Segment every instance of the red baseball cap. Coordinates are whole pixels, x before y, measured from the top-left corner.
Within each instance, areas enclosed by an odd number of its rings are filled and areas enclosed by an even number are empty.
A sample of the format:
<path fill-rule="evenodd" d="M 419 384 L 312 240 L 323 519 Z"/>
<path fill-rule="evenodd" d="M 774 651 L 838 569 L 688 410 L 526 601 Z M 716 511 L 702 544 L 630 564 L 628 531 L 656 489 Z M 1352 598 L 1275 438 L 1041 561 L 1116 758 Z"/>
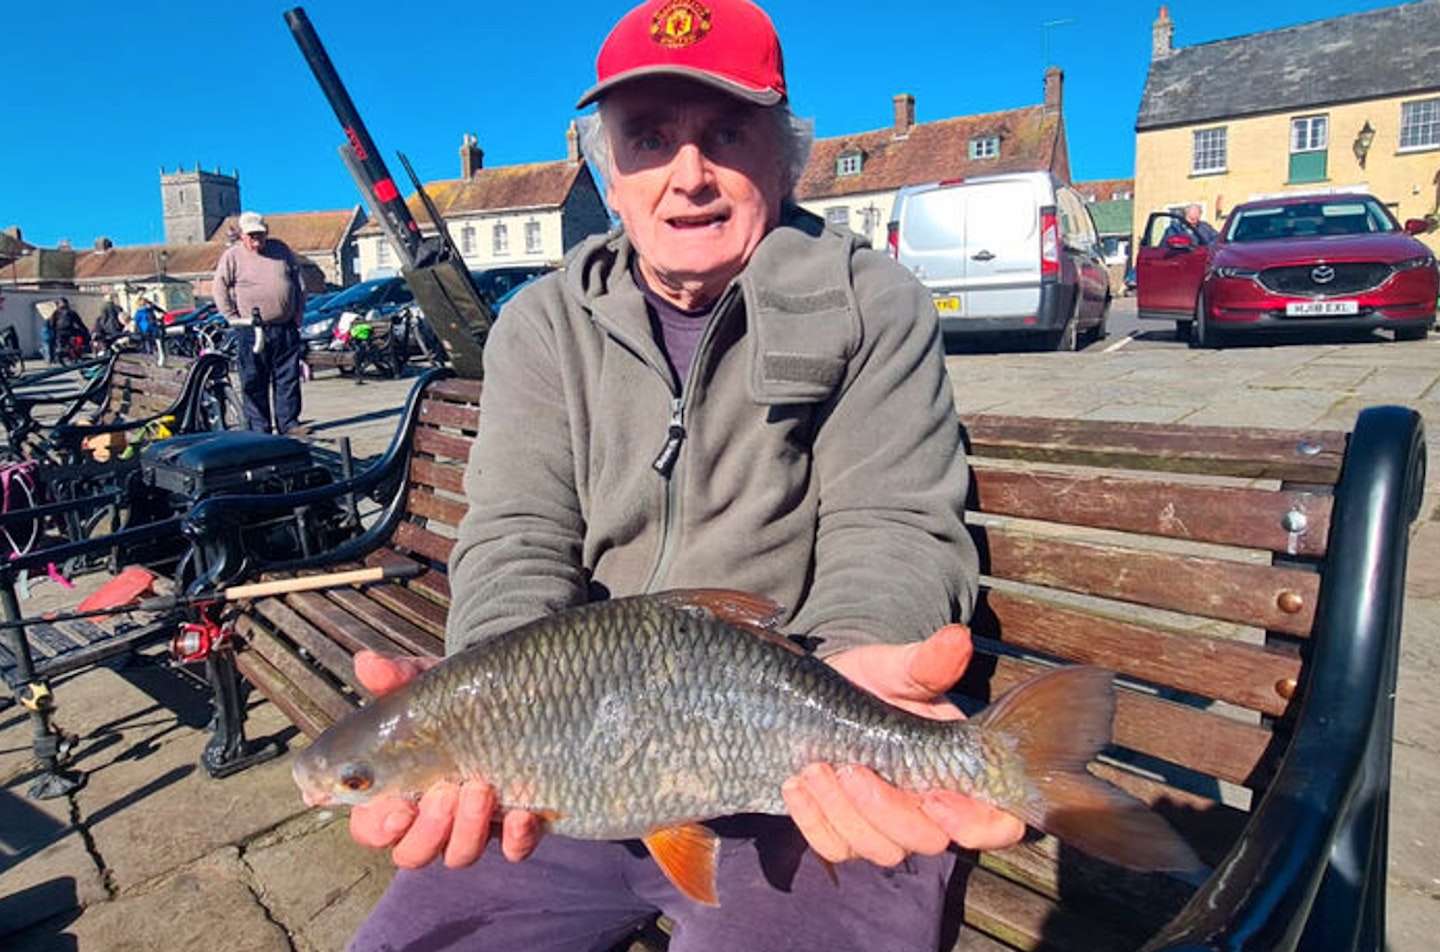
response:
<path fill-rule="evenodd" d="M 758 105 L 773 106 L 787 99 L 780 42 L 770 19 L 762 9 L 747 0 L 649 0 L 627 13 L 610 32 L 597 58 L 597 82 L 578 100 L 577 109 L 592 103 L 616 85 L 644 76 L 670 75 L 691 78 Z"/>

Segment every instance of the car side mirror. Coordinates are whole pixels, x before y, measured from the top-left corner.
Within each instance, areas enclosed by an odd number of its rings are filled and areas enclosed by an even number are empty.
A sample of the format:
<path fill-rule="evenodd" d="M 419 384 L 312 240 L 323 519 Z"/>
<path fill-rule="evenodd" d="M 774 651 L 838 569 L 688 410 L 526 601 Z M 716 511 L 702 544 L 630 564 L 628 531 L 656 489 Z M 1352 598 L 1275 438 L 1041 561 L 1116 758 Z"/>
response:
<path fill-rule="evenodd" d="M 1163 243 L 1166 248 L 1177 251 L 1188 251 L 1194 249 L 1194 241 L 1189 235 L 1174 235 L 1164 238 Z"/>
<path fill-rule="evenodd" d="M 1414 218 L 1406 221 L 1404 225 L 1404 230 L 1408 235 L 1415 236 L 1426 232 L 1430 229 L 1430 224 L 1425 218 Z"/>

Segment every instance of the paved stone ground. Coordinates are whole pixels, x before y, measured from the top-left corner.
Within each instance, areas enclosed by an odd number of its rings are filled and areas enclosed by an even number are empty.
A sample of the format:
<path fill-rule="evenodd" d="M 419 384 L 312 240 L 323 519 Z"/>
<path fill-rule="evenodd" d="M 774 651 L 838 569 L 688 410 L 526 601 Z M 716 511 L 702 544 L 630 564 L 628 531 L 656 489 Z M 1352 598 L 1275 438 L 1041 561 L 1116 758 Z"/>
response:
<path fill-rule="evenodd" d="M 87 781 L 71 798 L 34 802 L 23 795 L 33 773 L 28 722 L 16 706 L 0 708 L 0 945 L 12 952 L 137 952 L 216 947 L 232 952 L 332 952 L 340 949 L 390 877 L 388 863 L 349 842 L 343 815 L 304 810 L 289 779 L 289 756 L 224 780 L 210 780 L 196 763 L 208 735 L 206 696 L 198 683 L 152 664 L 86 670 L 56 684 L 59 725 L 82 738 L 75 758 Z M 949 361 L 960 410 L 1207 424 L 1345 428 L 1364 406 L 1391 401 L 1417 407 L 1440 435 L 1440 339 L 1422 343 L 1261 347 L 1209 352 L 1129 347 L 1107 352 L 956 356 Z M 1390 945 L 1393 952 L 1428 951 L 1440 926 L 1440 809 L 1433 791 L 1440 788 L 1440 524 L 1431 518 L 1440 502 L 1440 467 L 1432 466 L 1424 514 L 1413 535 L 1396 728 L 1389 895 Z M 387 444 L 410 380 L 354 384 L 330 373 L 306 386 L 307 415 L 322 449 L 347 434 L 359 459 L 375 456 Z M 269 704 L 252 704 L 249 734 L 294 740 L 294 732 Z M 27 610 L 59 597 L 40 584 Z"/>

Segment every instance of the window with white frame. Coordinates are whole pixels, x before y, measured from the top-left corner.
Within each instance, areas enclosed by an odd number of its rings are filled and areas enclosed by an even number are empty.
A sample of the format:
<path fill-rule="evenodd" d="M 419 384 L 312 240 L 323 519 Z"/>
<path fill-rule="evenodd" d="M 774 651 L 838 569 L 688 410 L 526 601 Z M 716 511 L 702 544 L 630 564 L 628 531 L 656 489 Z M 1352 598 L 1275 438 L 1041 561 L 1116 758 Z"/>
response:
<path fill-rule="evenodd" d="M 1192 134 L 1192 174 L 1205 174 L 1223 172 L 1227 170 L 1227 127 L 1223 127 L 1195 130 Z"/>
<path fill-rule="evenodd" d="M 476 240 L 476 230 L 472 224 L 465 224 L 461 230 L 461 250 L 463 254 L 471 254 L 475 252 Z"/>
<path fill-rule="evenodd" d="M 969 141 L 969 158 L 974 159 L 986 159 L 998 157 L 1000 149 L 1000 139 L 998 135 L 973 137 Z"/>
<path fill-rule="evenodd" d="M 493 226 L 492 237 L 492 253 L 496 256 L 508 255 L 508 228 L 504 222 L 498 222 Z"/>
<path fill-rule="evenodd" d="M 376 261 L 377 267 L 388 267 L 390 264 L 390 247 L 387 240 L 383 238 L 377 242 L 376 249 Z"/>
<path fill-rule="evenodd" d="M 1433 148 L 1440 147 L 1440 99 L 1430 99 L 1404 103 L 1402 104 L 1399 143 L 1400 150 Z"/>
<path fill-rule="evenodd" d="M 534 219 L 525 223 L 525 249 L 527 254 L 537 254 L 541 252 L 541 226 L 539 222 Z"/>
<path fill-rule="evenodd" d="M 848 228 L 850 223 L 850 212 L 848 206 L 842 206 L 829 207 L 825 212 L 825 218 L 827 223 L 842 228 Z"/>
<path fill-rule="evenodd" d="M 1289 172 L 1289 183 L 1300 183 L 1325 181 L 1327 173 L 1328 139 L 1328 117 L 1323 115 L 1295 117 L 1291 122 Z"/>
<path fill-rule="evenodd" d="M 863 167 L 863 158 L 861 153 L 857 151 L 847 151 L 838 156 L 836 162 L 836 177 L 842 177 L 860 174 Z"/>

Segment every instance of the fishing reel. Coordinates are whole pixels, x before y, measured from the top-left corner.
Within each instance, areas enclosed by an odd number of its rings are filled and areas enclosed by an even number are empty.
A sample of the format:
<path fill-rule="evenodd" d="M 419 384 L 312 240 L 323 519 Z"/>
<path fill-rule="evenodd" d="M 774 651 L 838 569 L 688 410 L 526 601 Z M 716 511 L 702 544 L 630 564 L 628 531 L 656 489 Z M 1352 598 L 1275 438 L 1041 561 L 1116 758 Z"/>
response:
<path fill-rule="evenodd" d="M 170 641 L 170 654 L 175 661 L 183 664 L 206 661 L 214 652 L 231 649 L 235 634 L 231 626 L 218 624 L 207 611 L 201 610 L 198 623 L 181 623 L 178 634 Z"/>

